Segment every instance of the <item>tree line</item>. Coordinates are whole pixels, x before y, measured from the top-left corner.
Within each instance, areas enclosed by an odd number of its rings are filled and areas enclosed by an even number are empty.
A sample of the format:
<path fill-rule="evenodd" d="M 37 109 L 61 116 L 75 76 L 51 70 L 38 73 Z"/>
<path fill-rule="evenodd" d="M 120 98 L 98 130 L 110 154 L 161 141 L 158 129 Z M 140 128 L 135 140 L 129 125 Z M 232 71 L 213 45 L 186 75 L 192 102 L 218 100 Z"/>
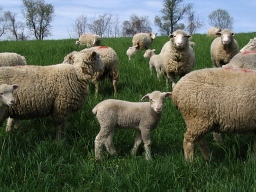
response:
<path fill-rule="evenodd" d="M 54 6 L 45 2 L 45 0 L 22 0 L 22 6 L 21 11 L 24 18 L 25 22 L 17 21 L 17 13 L 13 13 L 9 11 L 4 11 L 0 6 L 0 37 L 6 35 L 16 40 L 25 40 L 33 38 L 41 40 L 51 36 L 52 25 L 51 24 L 54 18 Z M 92 33 L 100 35 L 102 37 L 109 37 L 132 36 L 137 33 L 142 32 L 152 32 L 152 27 L 150 22 L 148 16 L 139 16 L 135 14 L 132 14 L 129 19 L 122 22 L 120 22 L 118 15 L 113 15 L 110 13 L 105 13 L 89 19 L 86 15 L 78 15 L 68 32 L 70 38 L 76 38 L 85 33 Z M 163 7 L 160 11 L 161 15 L 154 17 L 154 25 L 157 26 L 161 35 L 168 35 L 179 28 L 185 30 L 189 33 L 192 34 L 205 25 L 203 20 L 196 13 L 193 9 L 195 5 L 190 3 L 185 4 L 183 0 L 163 0 Z M 212 26 L 220 28 L 226 28 L 233 29 L 233 19 L 226 10 L 218 9 L 209 14 L 208 19 L 208 23 Z"/>

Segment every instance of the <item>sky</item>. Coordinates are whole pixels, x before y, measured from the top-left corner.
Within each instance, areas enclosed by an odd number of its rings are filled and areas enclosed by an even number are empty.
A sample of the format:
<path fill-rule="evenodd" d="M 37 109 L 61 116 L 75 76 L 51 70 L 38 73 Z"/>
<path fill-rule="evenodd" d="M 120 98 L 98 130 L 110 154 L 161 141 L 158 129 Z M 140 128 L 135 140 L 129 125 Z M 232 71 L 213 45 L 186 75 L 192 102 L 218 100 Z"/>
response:
<path fill-rule="evenodd" d="M 148 16 L 152 28 L 152 32 L 158 32 L 158 28 L 154 24 L 154 20 L 155 16 L 162 16 L 161 11 L 160 11 L 163 7 L 163 0 L 86 0 L 45 0 L 45 2 L 54 5 L 54 18 L 52 22 L 52 35 L 46 39 L 65 39 L 70 38 L 74 22 L 79 16 L 84 15 L 89 19 L 105 14 L 111 14 L 114 16 L 118 16 L 121 24 L 124 20 L 129 20 L 131 15 L 134 14 L 140 17 Z M 245 1 L 239 0 L 216 0 L 212 1 L 202 0 L 184 0 L 183 4 L 192 3 L 193 5 L 193 9 L 198 17 L 203 20 L 204 26 L 196 32 L 199 33 L 206 33 L 207 29 L 211 27 L 208 23 L 208 15 L 212 12 L 218 9 L 223 9 L 227 11 L 234 20 L 233 29 L 233 33 L 248 32 L 256 32 L 256 0 L 249 0 Z M 10 11 L 17 14 L 17 21 L 24 21 L 21 11 L 22 4 L 22 0 L 0 0 L 0 6 L 3 11 Z"/>

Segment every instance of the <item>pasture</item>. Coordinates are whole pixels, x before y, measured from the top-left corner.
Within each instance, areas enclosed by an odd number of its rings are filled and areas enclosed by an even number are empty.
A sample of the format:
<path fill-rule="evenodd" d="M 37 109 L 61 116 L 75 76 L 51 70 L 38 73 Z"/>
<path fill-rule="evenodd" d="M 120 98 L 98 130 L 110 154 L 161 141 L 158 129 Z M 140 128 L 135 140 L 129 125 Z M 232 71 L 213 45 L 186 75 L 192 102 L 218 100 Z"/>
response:
<path fill-rule="evenodd" d="M 153 161 L 145 161 L 143 145 L 141 145 L 137 156 L 133 157 L 129 154 L 134 144 L 135 134 L 134 130 L 116 130 L 114 138 L 114 144 L 119 156 L 113 158 L 109 157 L 104 149 L 104 162 L 96 162 L 94 158 L 94 140 L 99 130 L 99 125 L 91 110 L 99 102 L 108 98 L 113 98 L 113 89 L 111 81 L 101 81 L 98 98 L 94 94 L 94 84 L 90 85 L 90 94 L 82 109 L 72 114 L 69 118 L 65 140 L 55 141 L 55 130 L 51 118 L 28 120 L 22 122 L 21 128 L 10 133 L 5 133 L 5 123 L 0 130 L 0 191 L 14 190 L 65 191 L 79 190 L 84 191 L 195 191 L 256 191 L 256 161 L 250 160 L 248 156 L 253 140 L 253 135 L 223 134 L 225 146 L 220 146 L 213 139 L 211 134 L 207 135 L 207 141 L 214 157 L 209 162 L 205 161 L 197 147 L 195 151 L 195 161 L 191 164 L 185 161 L 182 146 L 184 132 L 186 128 L 183 119 L 172 103 L 171 98 L 166 99 L 161 120 L 157 129 L 151 133 Z M 164 76 L 158 82 L 155 71 L 151 77 L 148 65 L 148 59 L 143 58 L 144 51 L 139 51 L 129 62 L 125 52 L 131 44 L 131 37 L 124 38 L 102 38 L 102 45 L 110 46 L 117 52 L 120 62 L 120 79 L 117 84 L 118 90 L 117 99 L 132 101 L 140 101 L 141 97 L 154 90 L 165 91 L 172 91 L 166 88 Z M 82 49 L 75 45 L 76 39 L 64 39 L 66 40 L 22 41 L 0 41 L 0 52 L 15 52 L 25 56 L 29 65 L 47 65 L 61 63 L 65 55 L 73 51 Z M 212 67 L 210 56 L 210 45 L 213 39 L 208 37 L 204 34 L 194 34 L 191 40 L 196 43 L 195 50 L 196 61 L 194 70 L 203 68 Z M 242 33 L 234 35 L 241 49 L 251 38 L 256 37 L 256 33 Z M 163 44 L 170 39 L 165 36 L 157 36 L 152 46 L 159 53 Z"/>

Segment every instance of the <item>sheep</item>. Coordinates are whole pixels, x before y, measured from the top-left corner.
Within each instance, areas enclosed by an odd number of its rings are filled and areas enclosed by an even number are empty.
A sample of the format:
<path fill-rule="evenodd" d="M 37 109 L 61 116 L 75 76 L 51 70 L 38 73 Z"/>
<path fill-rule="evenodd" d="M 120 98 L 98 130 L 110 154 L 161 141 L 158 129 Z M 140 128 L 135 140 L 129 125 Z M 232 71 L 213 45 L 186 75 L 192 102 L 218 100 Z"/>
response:
<path fill-rule="evenodd" d="M 215 38 L 211 44 L 210 50 L 211 58 L 212 62 L 214 67 L 221 67 L 221 66 L 226 64 L 239 52 L 239 48 L 237 43 L 235 39 L 234 38 L 234 34 L 231 30 L 227 29 L 225 29 L 220 32 L 216 33 L 217 36 L 219 36 Z"/>
<path fill-rule="evenodd" d="M 156 37 L 157 33 L 156 33 L 150 32 L 152 33 L 138 33 L 133 36 L 132 41 L 133 46 L 134 46 L 138 45 L 138 49 L 141 50 L 145 49 L 149 49 L 153 42 L 153 41 Z"/>
<path fill-rule="evenodd" d="M 145 155 L 146 160 L 151 160 L 151 145 L 150 132 L 157 127 L 160 120 L 163 107 L 164 103 L 163 102 L 165 97 L 170 97 L 172 92 L 166 92 L 154 91 L 143 96 L 141 100 L 149 99 L 150 102 L 130 102 L 122 100 L 107 99 L 99 103 L 94 107 L 92 111 L 95 115 L 100 125 L 100 130 L 98 134 L 95 139 L 95 156 L 96 160 L 102 160 L 102 149 L 104 144 L 110 156 L 116 156 L 117 153 L 115 149 L 113 144 L 113 140 L 114 132 L 115 128 L 132 128 L 136 130 L 136 137 L 135 141 L 134 146 L 131 152 L 132 155 L 136 155 L 137 149 L 143 140 L 146 156 Z"/>
<path fill-rule="evenodd" d="M 255 39 L 249 39 L 251 40 L 247 43 L 249 44 L 247 44 L 239 51 L 242 53 L 255 52 L 256 50 L 256 37 L 253 38 Z"/>
<path fill-rule="evenodd" d="M 161 74 L 162 74 L 164 70 L 163 67 L 163 57 L 159 54 L 155 54 L 155 49 L 147 49 L 144 54 L 144 58 L 148 58 L 150 59 L 149 62 L 149 66 L 151 76 L 152 74 L 152 68 L 156 68 L 155 69 L 157 73 L 157 78 L 159 79 Z"/>
<path fill-rule="evenodd" d="M 164 54 L 163 57 L 163 65 L 165 69 L 166 73 L 166 77 L 172 81 L 172 88 L 175 86 L 176 82 L 175 77 L 177 76 L 181 77 L 190 72 L 193 68 L 195 61 L 195 55 L 193 50 L 189 44 L 189 39 L 191 36 L 186 33 L 182 30 L 175 30 L 170 36 L 170 41 L 166 43 L 162 49 L 160 54 Z"/>
<path fill-rule="evenodd" d="M 4 118 L 11 117 L 8 121 L 6 129 L 7 131 L 11 131 L 17 124 L 18 120 L 39 118 L 48 116 L 52 116 L 56 130 L 56 139 L 60 139 L 63 137 L 65 128 L 67 123 L 67 119 L 69 114 L 80 109 L 83 105 L 88 94 L 89 88 L 89 84 L 92 78 L 94 71 L 102 71 L 104 66 L 97 53 L 91 50 L 88 50 L 81 53 L 76 57 L 73 65 L 67 64 L 59 64 L 44 66 L 36 66 L 30 65 L 14 67 L 0 67 L 0 83 L 19 83 L 20 87 L 14 94 L 16 101 L 16 105 L 12 106 L 7 109 Z"/>
<path fill-rule="evenodd" d="M 204 139 L 205 135 L 209 132 L 243 133 L 248 132 L 255 133 L 256 129 L 256 121 L 255 117 L 256 105 L 256 91 L 255 87 L 256 81 L 256 70 L 251 70 L 228 68 L 205 68 L 207 69 L 196 70 L 181 78 L 174 88 L 172 94 L 172 100 L 174 104 L 180 112 L 186 124 L 186 131 L 184 135 L 183 145 L 185 157 L 188 160 L 192 160 L 194 156 L 194 145 L 197 143 L 202 154 L 206 160 L 210 160 L 211 156 Z M 254 149 L 256 149 L 256 137 L 255 139 Z"/>
<path fill-rule="evenodd" d="M 2 126 L 3 122 L 6 119 L 3 119 L 3 118 L 6 108 L 15 104 L 15 100 L 13 95 L 13 91 L 17 89 L 19 86 L 16 84 L 11 85 L 5 84 L 1 84 L 0 87 L 0 126 Z"/>
<path fill-rule="evenodd" d="M 98 53 L 99 53 L 101 59 L 104 64 L 104 72 L 97 72 L 94 74 L 92 82 L 95 84 L 95 95 L 98 95 L 99 87 L 99 81 L 103 79 L 108 78 L 112 81 L 114 89 L 114 96 L 116 96 L 117 92 L 117 83 L 119 79 L 119 61 L 118 56 L 114 49 L 110 48 L 112 47 L 104 46 L 94 46 L 96 47 L 87 48 L 80 51 L 81 52 L 87 51 L 88 49 L 91 50 L 95 51 Z M 75 56 L 78 52 L 74 51 L 64 57 L 64 59 L 63 63 L 73 64 Z"/>
<path fill-rule="evenodd" d="M 208 29 L 207 34 L 208 37 L 216 37 L 216 33 L 221 32 L 221 29 L 216 27 L 212 27 Z"/>
<path fill-rule="evenodd" d="M 134 45 L 136 46 L 129 47 L 126 52 L 127 57 L 128 55 L 128 60 L 131 60 L 131 57 L 135 55 L 136 54 L 138 45 Z"/>
<path fill-rule="evenodd" d="M 23 56 L 19 54 L 10 52 L 2 52 L 4 53 L 0 53 L 0 67 L 7 66 L 26 65 L 26 58 Z"/>
<path fill-rule="evenodd" d="M 86 45 L 87 48 L 95 46 L 99 46 L 101 43 L 101 37 L 99 35 L 95 34 L 84 34 L 80 36 L 78 41 L 76 41 L 76 44 L 80 46 L 81 45 Z"/>
<path fill-rule="evenodd" d="M 160 52 L 160 53 L 164 53 L 170 49 L 170 48 L 169 44 L 170 46 L 169 41 L 167 41 L 163 46 Z M 195 42 L 189 41 L 189 44 L 192 49 L 194 49 L 194 48 L 196 44 Z"/>

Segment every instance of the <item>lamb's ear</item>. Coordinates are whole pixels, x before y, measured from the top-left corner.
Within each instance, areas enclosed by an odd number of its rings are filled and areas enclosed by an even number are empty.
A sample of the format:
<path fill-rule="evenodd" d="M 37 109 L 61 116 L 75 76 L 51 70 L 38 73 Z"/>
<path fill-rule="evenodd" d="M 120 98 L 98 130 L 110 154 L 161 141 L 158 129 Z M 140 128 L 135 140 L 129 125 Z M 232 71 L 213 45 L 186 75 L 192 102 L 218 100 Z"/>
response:
<path fill-rule="evenodd" d="M 17 84 L 13 84 L 15 85 L 11 85 L 13 86 L 13 90 L 17 89 L 19 86 Z"/>
<path fill-rule="evenodd" d="M 172 92 L 165 92 L 163 93 L 165 97 L 171 97 L 172 96 Z"/>
<path fill-rule="evenodd" d="M 172 37 L 175 35 L 171 34 L 169 36 L 170 38 L 174 38 Z"/>
<path fill-rule="evenodd" d="M 141 98 L 142 101 L 149 98 L 149 94 L 147 94 Z"/>

